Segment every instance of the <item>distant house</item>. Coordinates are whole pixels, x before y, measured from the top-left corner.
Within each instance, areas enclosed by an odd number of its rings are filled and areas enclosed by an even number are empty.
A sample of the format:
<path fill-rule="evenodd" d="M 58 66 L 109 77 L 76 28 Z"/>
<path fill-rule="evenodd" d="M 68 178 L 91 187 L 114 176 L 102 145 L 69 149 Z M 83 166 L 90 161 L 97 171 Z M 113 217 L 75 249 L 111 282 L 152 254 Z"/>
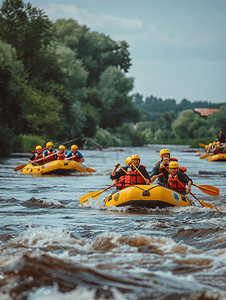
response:
<path fill-rule="evenodd" d="M 203 108 L 194 108 L 194 111 L 198 113 L 203 117 L 208 117 L 206 116 L 212 115 L 212 113 L 221 110 L 219 109 Z"/>

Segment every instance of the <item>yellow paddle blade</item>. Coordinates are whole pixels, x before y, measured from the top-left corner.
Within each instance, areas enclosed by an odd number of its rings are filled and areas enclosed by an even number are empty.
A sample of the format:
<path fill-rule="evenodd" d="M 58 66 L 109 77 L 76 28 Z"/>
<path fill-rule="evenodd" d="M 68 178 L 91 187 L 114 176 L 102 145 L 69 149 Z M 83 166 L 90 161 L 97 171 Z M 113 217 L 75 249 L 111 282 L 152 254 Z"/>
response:
<path fill-rule="evenodd" d="M 17 171 L 22 169 L 28 164 L 23 164 L 21 165 L 20 165 L 14 168 L 14 171 Z"/>
<path fill-rule="evenodd" d="M 200 159 L 203 159 L 209 156 L 208 154 L 203 154 L 205 155 L 200 156 Z"/>
<path fill-rule="evenodd" d="M 208 207 L 212 209 L 214 208 L 215 209 L 219 212 L 219 209 L 218 208 L 214 206 L 209 203 L 205 202 L 201 200 L 199 200 L 201 205 L 204 207 Z"/>
<path fill-rule="evenodd" d="M 96 170 L 88 167 L 86 168 L 88 171 L 89 172 L 96 172 Z"/>
<path fill-rule="evenodd" d="M 92 197 L 94 199 L 98 197 L 103 191 L 94 191 L 96 192 L 91 192 L 81 197 L 79 200 L 82 206 L 84 206 L 85 203 Z"/>
<path fill-rule="evenodd" d="M 205 147 L 205 144 L 201 143 L 197 144 L 201 147 Z"/>
<path fill-rule="evenodd" d="M 219 194 L 220 190 L 216 187 L 208 185 L 198 185 L 192 184 L 197 187 L 202 191 L 205 193 L 214 197 L 217 197 Z"/>
<path fill-rule="evenodd" d="M 196 153 L 196 156 L 200 156 L 201 154 L 202 153 L 198 153 L 197 155 Z"/>

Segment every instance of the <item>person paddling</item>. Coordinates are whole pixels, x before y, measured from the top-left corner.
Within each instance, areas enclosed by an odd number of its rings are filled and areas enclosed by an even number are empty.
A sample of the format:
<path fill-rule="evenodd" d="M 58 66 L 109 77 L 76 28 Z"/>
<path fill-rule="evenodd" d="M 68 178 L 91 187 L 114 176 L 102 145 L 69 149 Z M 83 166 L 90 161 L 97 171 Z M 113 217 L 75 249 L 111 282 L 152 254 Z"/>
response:
<path fill-rule="evenodd" d="M 119 190 L 123 189 L 125 186 L 125 175 L 126 175 L 129 168 L 129 164 L 131 160 L 131 157 L 128 157 L 125 161 L 126 166 L 120 167 L 120 163 L 117 163 L 114 168 L 110 177 L 110 179 L 112 179 L 116 186 L 116 189 Z M 117 171 L 118 168 L 120 168 L 121 169 Z"/>
<path fill-rule="evenodd" d="M 47 142 L 46 144 L 46 148 L 47 148 L 43 153 L 43 155 L 45 159 L 45 161 L 46 163 L 56 160 L 56 155 L 52 155 L 57 152 L 51 148 L 53 148 L 53 143 L 51 142 Z"/>
<path fill-rule="evenodd" d="M 57 160 L 64 160 L 66 157 L 65 152 L 64 154 L 65 148 L 65 146 L 64 145 L 60 145 L 59 147 L 59 151 L 57 153 Z"/>
<path fill-rule="evenodd" d="M 167 171 L 164 167 L 163 170 L 162 170 L 167 180 L 166 187 L 167 187 L 173 190 L 182 194 L 190 193 L 191 189 L 192 181 L 183 171 L 179 169 L 179 165 L 178 163 L 174 161 L 169 163 L 169 168 Z M 186 186 L 187 184 L 187 188 Z"/>
<path fill-rule="evenodd" d="M 224 133 L 222 129 L 221 129 L 216 139 L 216 141 L 219 141 L 221 143 L 225 143 L 226 140 L 224 134 L 222 133 Z"/>
<path fill-rule="evenodd" d="M 172 158 L 170 155 L 170 151 L 167 149 L 161 149 L 159 153 L 161 160 L 162 161 L 157 162 L 155 166 L 152 171 L 150 176 L 151 178 L 156 175 L 159 175 L 158 180 L 158 184 L 164 186 L 166 185 L 166 179 L 163 174 L 162 171 L 161 165 L 165 167 L 168 167 L 170 162 L 173 161 L 178 161 L 178 159 L 176 158 Z"/>
<path fill-rule="evenodd" d="M 82 154 L 80 154 L 82 153 L 78 151 L 78 146 L 76 145 L 72 145 L 71 147 L 71 151 L 67 153 L 69 154 L 66 155 L 66 158 L 72 158 L 70 159 L 81 163 L 85 162 L 84 161 L 84 158 Z"/>
<path fill-rule="evenodd" d="M 131 158 L 131 162 L 129 162 L 130 167 L 131 168 L 127 170 L 127 174 L 125 176 L 125 187 L 132 185 L 143 184 L 149 184 L 150 182 L 150 177 L 144 165 L 140 165 L 140 156 L 138 155 L 132 155 Z"/>
<path fill-rule="evenodd" d="M 44 163 L 43 160 L 40 159 L 43 158 L 42 147 L 43 146 L 37 145 L 35 149 L 35 153 L 32 154 L 28 160 L 29 162 L 36 163 L 40 165 L 42 165 Z M 37 161 L 38 160 L 40 161 Z"/>

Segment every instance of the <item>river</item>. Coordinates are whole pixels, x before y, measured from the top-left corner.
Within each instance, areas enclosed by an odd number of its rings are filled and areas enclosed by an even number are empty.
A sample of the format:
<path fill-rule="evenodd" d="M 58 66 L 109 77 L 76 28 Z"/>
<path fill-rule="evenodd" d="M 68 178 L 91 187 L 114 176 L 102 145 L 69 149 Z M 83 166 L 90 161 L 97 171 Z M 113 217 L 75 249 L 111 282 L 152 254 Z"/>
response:
<path fill-rule="evenodd" d="M 11 158 L 0 163 L 0 278 L 0 299 L 44 300 L 61 299 L 108 299 L 125 300 L 166 299 L 195 300 L 226 299 L 226 186 L 226 162 L 209 162 L 196 156 L 196 152 L 190 152 L 187 146 L 150 145 L 140 148 L 107 149 L 100 151 L 82 150 L 86 166 L 95 169 L 97 173 L 74 174 L 70 176 L 34 176 L 24 175 L 14 171 L 13 167 L 26 163 L 27 158 Z M 125 159 L 133 154 L 140 154 L 141 164 L 145 165 L 149 173 L 159 160 L 159 151 L 163 148 L 168 148 L 171 152 L 171 156 L 179 159 L 179 164 L 187 168 L 187 173 L 196 185 L 208 184 L 220 188 L 220 195 L 216 198 L 209 196 L 196 187 L 192 186 L 192 193 L 199 199 L 210 203 L 219 209 L 202 208 L 197 200 L 193 199 L 196 205 L 188 208 L 177 207 L 162 209 L 142 209 L 103 207 L 103 200 L 114 188 L 105 192 L 84 207 L 80 205 L 79 198 L 92 191 L 100 191 L 111 185 L 110 174 L 117 161 L 124 165 Z"/>

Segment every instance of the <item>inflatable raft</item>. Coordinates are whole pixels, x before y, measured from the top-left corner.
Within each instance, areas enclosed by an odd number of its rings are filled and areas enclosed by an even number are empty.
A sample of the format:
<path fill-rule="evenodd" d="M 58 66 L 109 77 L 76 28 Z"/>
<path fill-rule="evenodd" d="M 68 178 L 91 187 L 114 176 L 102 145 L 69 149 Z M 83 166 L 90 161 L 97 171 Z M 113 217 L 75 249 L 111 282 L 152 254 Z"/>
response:
<path fill-rule="evenodd" d="M 194 206 L 193 202 L 185 195 L 183 195 L 165 187 L 157 185 L 133 185 L 116 192 L 106 197 L 104 203 L 107 207 L 112 206 L 129 206 L 142 207 L 155 208 L 157 207 L 162 208 L 176 206 L 180 206 L 184 207 L 189 206 Z"/>
<path fill-rule="evenodd" d="M 206 160 L 209 161 L 226 161 L 226 153 L 220 153 L 218 154 L 213 155 L 209 156 L 208 156 Z"/>
<path fill-rule="evenodd" d="M 63 175 L 74 172 L 79 172 L 83 173 L 90 172 L 95 172 L 95 170 L 88 168 L 87 168 L 83 165 L 82 164 L 75 161 L 54 160 L 48 163 L 41 165 L 29 164 L 24 167 L 21 171 L 21 174 L 50 174 Z"/>

